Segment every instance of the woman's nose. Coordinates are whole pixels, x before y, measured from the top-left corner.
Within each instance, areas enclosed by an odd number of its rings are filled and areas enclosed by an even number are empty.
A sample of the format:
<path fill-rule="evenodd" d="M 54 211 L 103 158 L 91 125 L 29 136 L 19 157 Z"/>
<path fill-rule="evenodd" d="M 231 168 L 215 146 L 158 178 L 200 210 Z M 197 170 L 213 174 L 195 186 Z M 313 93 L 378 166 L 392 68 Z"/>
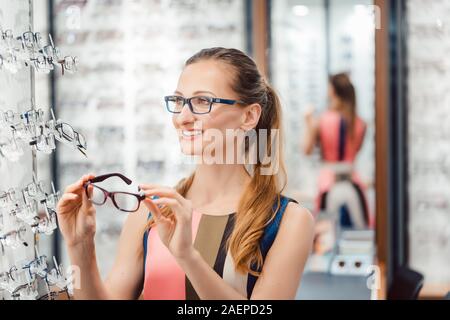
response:
<path fill-rule="evenodd" d="M 195 116 L 191 111 L 187 103 L 186 103 L 181 110 L 181 112 L 180 113 L 176 115 L 176 120 L 181 124 L 188 123 L 186 122 L 191 122 L 195 121 Z"/>

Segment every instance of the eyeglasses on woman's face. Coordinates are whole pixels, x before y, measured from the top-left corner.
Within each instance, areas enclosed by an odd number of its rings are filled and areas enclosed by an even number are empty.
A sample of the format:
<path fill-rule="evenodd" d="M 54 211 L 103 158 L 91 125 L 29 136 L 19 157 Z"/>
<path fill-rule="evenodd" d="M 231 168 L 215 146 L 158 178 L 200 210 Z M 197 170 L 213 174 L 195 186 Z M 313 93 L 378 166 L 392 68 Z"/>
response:
<path fill-rule="evenodd" d="M 123 212 L 132 213 L 138 211 L 140 207 L 140 203 L 146 198 L 144 192 L 135 193 L 125 192 L 111 192 L 95 184 L 102 182 L 112 177 L 118 177 L 128 185 L 129 185 L 133 182 L 126 177 L 118 173 L 114 173 L 110 174 L 99 176 L 90 180 L 84 184 L 85 191 L 88 198 L 92 203 L 96 205 L 101 206 L 105 204 L 108 198 L 111 198 L 112 202 L 117 209 Z"/>
<path fill-rule="evenodd" d="M 183 107 L 187 104 L 190 110 L 194 114 L 208 114 L 211 112 L 213 104 L 235 105 L 244 103 L 241 101 L 228 99 L 216 98 L 205 96 L 197 96 L 189 98 L 185 98 L 181 96 L 174 95 L 168 96 L 164 97 L 167 109 L 170 113 L 179 114 L 182 112 Z"/>

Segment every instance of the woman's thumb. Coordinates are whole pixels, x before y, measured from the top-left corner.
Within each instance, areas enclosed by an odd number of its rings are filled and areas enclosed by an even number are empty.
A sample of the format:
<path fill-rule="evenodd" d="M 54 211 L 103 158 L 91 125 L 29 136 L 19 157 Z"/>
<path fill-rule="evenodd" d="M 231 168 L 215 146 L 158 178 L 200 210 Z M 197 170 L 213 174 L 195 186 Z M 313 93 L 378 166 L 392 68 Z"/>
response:
<path fill-rule="evenodd" d="M 152 214 L 156 222 L 158 223 L 162 215 L 162 214 L 158 207 L 154 202 L 147 198 L 143 201 L 145 205 Z"/>
<path fill-rule="evenodd" d="M 88 210 L 92 208 L 92 203 L 85 191 L 86 190 L 85 188 L 82 192 L 82 209 L 84 212 L 88 212 Z M 88 192 L 92 192 L 92 186 L 88 186 Z"/>

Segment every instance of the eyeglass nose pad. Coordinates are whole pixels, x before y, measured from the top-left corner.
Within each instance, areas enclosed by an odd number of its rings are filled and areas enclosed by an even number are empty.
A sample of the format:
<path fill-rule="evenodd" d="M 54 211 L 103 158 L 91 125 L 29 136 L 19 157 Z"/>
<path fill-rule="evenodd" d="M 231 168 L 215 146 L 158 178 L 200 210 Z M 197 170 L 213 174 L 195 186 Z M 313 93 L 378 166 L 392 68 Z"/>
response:
<path fill-rule="evenodd" d="M 186 100 L 183 105 L 178 115 L 179 117 L 182 116 L 192 117 L 194 116 L 194 112 L 192 104 L 187 100 Z"/>

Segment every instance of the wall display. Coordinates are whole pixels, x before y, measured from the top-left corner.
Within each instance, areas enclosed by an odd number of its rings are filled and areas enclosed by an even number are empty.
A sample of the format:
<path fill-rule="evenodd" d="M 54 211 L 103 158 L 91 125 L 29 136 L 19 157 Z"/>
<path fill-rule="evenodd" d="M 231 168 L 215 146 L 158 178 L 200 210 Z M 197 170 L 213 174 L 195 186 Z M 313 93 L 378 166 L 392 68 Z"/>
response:
<path fill-rule="evenodd" d="M 374 192 L 373 188 L 375 160 L 374 149 L 374 112 L 375 28 L 372 1 L 338 0 L 330 0 L 327 7 L 325 1 L 309 0 L 289 0 L 287 1 L 272 1 L 272 12 L 271 16 L 272 32 L 271 65 L 272 80 L 282 99 L 286 126 L 287 162 L 289 177 L 288 192 L 312 209 L 317 191 L 317 179 L 321 165 L 320 155 L 317 151 L 310 157 L 304 155 L 301 147 L 305 127 L 304 114 L 310 108 L 314 108 L 316 116 L 328 108 L 328 75 L 343 72 L 348 73 L 354 83 L 357 95 L 357 113 L 369 124 L 362 150 L 359 154 L 355 165 L 363 180 L 369 186 L 370 212 L 374 210 Z"/>
<path fill-rule="evenodd" d="M 193 169 L 192 162 L 181 155 L 170 114 L 166 112 L 163 97 L 172 93 L 176 88 L 178 77 L 186 60 L 200 49 L 213 46 L 233 47 L 244 50 L 246 46 L 245 1 L 237 0 L 145 0 L 135 1 L 69 0 L 58 0 L 53 3 L 56 34 L 55 43 L 64 51 L 72 52 L 79 60 L 78 72 L 73 77 L 61 79 L 61 75 L 57 75 L 56 96 L 57 114 L 64 119 L 68 119 L 85 134 L 90 150 L 96 150 L 85 159 L 82 155 L 62 154 L 59 159 L 60 186 L 64 188 L 89 172 L 99 175 L 112 172 L 123 173 L 137 183 L 155 183 L 173 186 Z M 121 227 L 127 215 L 118 213 L 108 200 L 105 205 L 97 208 L 97 226 L 96 241 L 99 267 L 103 277 L 111 268 Z M 104 186 L 107 190 L 121 190 L 128 186 L 119 179 L 106 180 Z M 136 191 L 135 185 L 129 190 Z"/>
<path fill-rule="evenodd" d="M 408 56 L 408 84 L 409 170 L 409 262 L 411 267 L 424 274 L 426 285 L 450 286 L 450 206 L 449 202 L 450 188 L 450 129 L 449 107 L 450 103 L 450 58 L 448 54 L 450 47 L 450 26 L 448 22 L 450 11 L 450 2 L 443 0 L 430 1 L 410 0 L 407 4 L 408 26 L 407 34 Z"/>
<path fill-rule="evenodd" d="M 60 195 L 52 183 L 48 184 L 38 179 L 37 164 L 37 156 L 51 154 L 59 141 L 75 148 L 86 153 L 86 143 L 82 134 L 75 130 L 68 124 L 54 118 L 47 119 L 44 111 L 35 107 L 35 100 L 36 73 L 48 74 L 60 67 L 61 75 L 76 71 L 76 58 L 71 56 L 63 56 L 50 37 L 48 44 L 40 32 L 33 32 L 33 2 L 28 0 L 12 1 L 0 0 L 0 7 L 0 195 L 0 299 L 30 300 L 60 298 L 63 293 L 69 298 L 71 289 L 65 269 L 54 258 L 51 262 L 45 254 L 39 254 L 40 238 L 53 234 L 57 227 L 56 205 Z"/>

